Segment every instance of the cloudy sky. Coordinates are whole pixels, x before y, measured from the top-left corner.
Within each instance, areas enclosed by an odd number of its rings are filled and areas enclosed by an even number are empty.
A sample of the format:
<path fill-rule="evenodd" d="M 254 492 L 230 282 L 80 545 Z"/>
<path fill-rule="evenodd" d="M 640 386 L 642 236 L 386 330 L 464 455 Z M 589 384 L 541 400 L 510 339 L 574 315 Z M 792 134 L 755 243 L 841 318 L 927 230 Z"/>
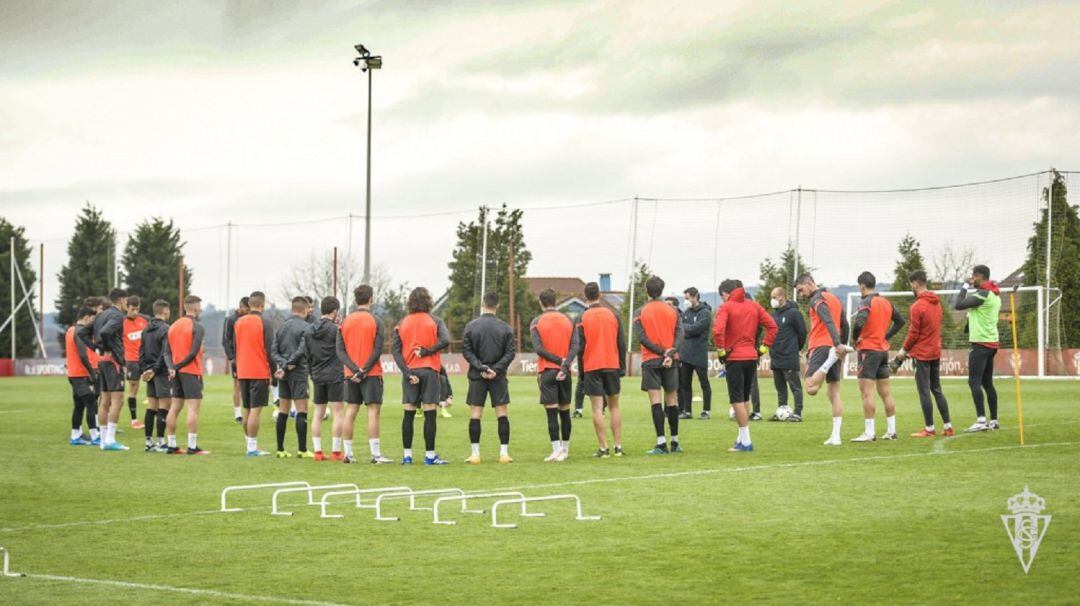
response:
<path fill-rule="evenodd" d="M 262 286 L 268 291 L 291 262 L 334 245 L 348 247 L 345 221 L 298 224 L 294 227 L 238 228 L 227 256 L 224 228 L 193 229 L 226 223 L 284 223 L 363 213 L 366 78 L 350 64 L 358 41 L 385 57 L 385 68 L 374 75 L 373 212 L 375 220 L 374 259 L 400 281 L 445 288 L 454 223 L 480 204 L 551 207 L 641 196 L 684 198 L 729 196 L 794 188 L 883 189 L 959 183 L 1080 165 L 1080 4 L 1033 2 L 455 2 L 54 2 L 7 0 L 0 4 L 0 213 L 47 245 L 46 300 L 51 302 L 73 216 L 86 200 L 100 206 L 122 231 L 149 215 L 171 216 L 185 230 L 197 286 L 213 302 Z M 747 255 L 715 246 L 708 233 L 768 231 L 767 246 L 786 241 L 789 194 L 765 203 L 641 208 L 638 254 L 680 281 L 710 282 L 720 273 L 753 278 L 765 248 Z M 532 212 L 527 232 L 537 274 L 591 276 L 605 270 L 625 281 L 630 203 Z M 700 267 L 659 267 L 670 248 L 701 259 Z M 1018 224 L 1029 223 L 1036 184 L 1017 185 L 1030 195 Z M 709 226 L 688 241 L 680 230 L 686 224 Z M 363 222 L 355 221 L 353 247 L 359 258 Z M 225 290 L 225 257 L 231 259 L 229 290 Z M 403 215 L 445 213 L 422 221 Z M 968 220 L 978 194 L 968 194 Z M 896 247 L 886 242 L 882 263 Z"/>

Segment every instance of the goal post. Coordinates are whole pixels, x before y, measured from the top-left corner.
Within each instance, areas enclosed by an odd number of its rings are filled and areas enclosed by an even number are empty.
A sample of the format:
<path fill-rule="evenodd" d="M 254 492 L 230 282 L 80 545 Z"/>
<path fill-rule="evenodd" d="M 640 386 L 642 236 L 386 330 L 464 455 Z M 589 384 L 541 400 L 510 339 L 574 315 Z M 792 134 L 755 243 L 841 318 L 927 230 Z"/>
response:
<path fill-rule="evenodd" d="M 1056 288 L 1048 289 L 1043 286 L 1023 286 L 1016 289 L 1016 310 L 1018 325 L 1018 343 L 1014 343 L 1010 327 L 1012 311 L 1009 298 L 1010 288 L 1002 288 L 1000 295 L 1002 305 L 998 317 L 1001 350 L 1009 350 L 1009 355 L 998 355 L 995 359 L 995 375 L 1011 376 L 1013 372 L 1012 350 L 1018 348 L 1020 352 L 1020 376 L 1026 378 L 1043 378 L 1064 373 L 1060 364 L 1053 364 L 1055 372 L 1047 373 L 1048 351 L 1060 346 L 1056 331 L 1050 330 L 1060 297 L 1060 290 Z M 956 289 L 939 289 L 931 291 L 939 297 L 943 309 L 941 377 L 967 377 L 967 356 L 969 344 L 966 332 L 966 311 L 953 310 L 953 300 L 960 291 Z M 916 298 L 912 291 L 882 291 L 877 294 L 884 297 L 901 310 L 905 320 L 909 320 L 909 311 Z M 856 313 L 861 295 L 856 290 L 847 294 L 845 312 L 850 324 Z M 908 333 L 909 326 L 905 326 L 890 342 L 890 349 L 893 355 L 900 349 Z M 854 378 L 857 365 L 857 355 L 849 356 L 843 368 L 843 378 Z M 899 369 L 895 376 L 913 376 L 914 364 L 909 358 Z"/>

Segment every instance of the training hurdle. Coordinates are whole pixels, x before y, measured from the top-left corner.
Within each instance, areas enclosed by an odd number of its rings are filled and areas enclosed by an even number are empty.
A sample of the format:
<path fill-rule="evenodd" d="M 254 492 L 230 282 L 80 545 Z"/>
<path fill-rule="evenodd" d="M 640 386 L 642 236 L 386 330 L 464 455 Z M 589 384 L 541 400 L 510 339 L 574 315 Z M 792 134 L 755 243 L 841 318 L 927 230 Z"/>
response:
<path fill-rule="evenodd" d="M 231 492 L 235 492 L 260 489 L 269 488 L 294 487 L 310 487 L 309 482 L 299 481 L 293 482 L 273 483 L 229 486 L 223 489 L 220 496 L 221 502 L 221 507 L 220 512 L 238 512 L 244 510 L 241 508 L 228 508 L 226 504 L 227 495 Z M 309 492 L 309 504 L 314 504 L 314 502 Z"/>
<path fill-rule="evenodd" d="M 359 490 L 357 485 L 349 483 L 336 484 L 313 486 L 309 485 L 307 486 L 288 488 L 280 488 L 273 493 L 271 501 L 272 508 L 271 515 L 285 515 L 290 516 L 294 513 L 290 511 L 278 511 L 278 499 L 280 495 L 302 492 L 306 492 L 308 497 L 308 505 L 314 504 L 313 496 L 313 492 L 317 490 L 327 490 L 351 488 L 355 490 Z"/>
<path fill-rule="evenodd" d="M 576 520 L 581 521 L 596 520 L 600 520 L 602 516 L 584 516 L 581 501 L 577 495 L 569 494 L 563 494 L 561 495 L 553 495 L 499 500 L 494 503 L 491 508 L 492 520 L 492 527 L 497 528 L 514 528 L 518 527 L 515 523 L 503 524 L 498 523 L 497 516 L 498 510 L 501 505 L 521 503 L 524 508 L 525 502 L 555 501 L 553 500 L 574 500 L 576 505 Z"/>
<path fill-rule="evenodd" d="M 22 577 L 26 575 L 19 573 L 11 573 L 9 567 L 9 551 L 0 545 L 0 554 L 2 554 L 2 576 L 7 577 Z"/>
<path fill-rule="evenodd" d="M 376 498 L 375 505 L 375 519 L 381 521 L 398 521 L 399 517 L 387 517 L 382 515 L 381 510 L 383 501 L 387 499 L 395 499 L 408 497 L 410 501 L 410 505 L 409 509 L 413 511 L 420 510 L 430 510 L 433 508 L 421 507 L 416 507 L 416 497 L 419 496 L 443 494 L 453 493 L 459 495 L 464 495 L 465 493 L 461 488 L 447 488 L 445 489 L 437 489 L 414 491 L 389 492 L 381 494 Z M 465 511 L 464 500 L 462 503 L 462 510 Z"/>
<path fill-rule="evenodd" d="M 338 491 L 332 491 L 324 493 L 320 501 L 321 514 L 320 518 L 343 518 L 344 516 L 340 514 L 327 514 L 326 509 L 329 504 L 329 497 L 351 495 L 355 495 L 355 508 L 375 508 L 374 504 L 363 504 L 361 501 L 361 495 L 388 492 L 395 492 L 412 491 L 411 487 L 403 486 L 397 486 L 395 487 L 389 487 L 366 489 L 354 489 Z"/>
<path fill-rule="evenodd" d="M 466 508 L 468 499 L 507 497 L 517 497 L 521 499 L 521 508 L 520 515 L 526 517 L 542 517 L 546 514 L 540 513 L 531 513 L 527 512 L 526 507 L 525 495 L 521 492 L 509 491 L 502 491 L 500 492 L 491 492 L 471 493 L 463 495 L 450 495 L 436 499 L 432 507 L 434 524 L 452 525 L 456 524 L 456 521 L 450 520 L 440 520 L 439 513 L 439 509 L 442 503 L 451 501 L 460 500 L 462 503 L 462 513 L 466 513 L 481 514 L 486 513 L 484 509 L 472 510 Z"/>

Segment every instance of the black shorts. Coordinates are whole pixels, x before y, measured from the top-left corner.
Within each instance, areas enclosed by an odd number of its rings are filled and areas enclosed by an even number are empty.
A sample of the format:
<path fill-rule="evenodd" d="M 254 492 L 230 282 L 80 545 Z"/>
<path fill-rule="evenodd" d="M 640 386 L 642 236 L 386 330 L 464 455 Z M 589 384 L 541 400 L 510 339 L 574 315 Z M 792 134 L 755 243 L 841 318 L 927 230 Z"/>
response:
<path fill-rule="evenodd" d="M 439 373 L 429 368 L 419 368 L 408 371 L 419 378 L 419 382 L 415 384 L 410 383 L 407 378 L 403 377 L 402 403 L 416 405 L 425 404 L 438 404 L 443 390 Z"/>
<path fill-rule="evenodd" d="M 263 407 L 267 406 L 269 401 L 270 383 L 270 379 L 239 379 L 239 387 L 243 408 L 247 409 Z"/>
<path fill-rule="evenodd" d="M 563 381 L 556 380 L 556 377 L 560 371 L 556 369 L 546 369 L 537 376 L 537 380 L 540 394 L 539 404 L 550 404 L 569 405 L 572 400 L 572 380 L 569 372 Z"/>
<path fill-rule="evenodd" d="M 309 398 L 309 387 L 307 379 L 290 379 L 287 377 L 279 380 L 279 386 L 278 397 L 282 400 L 304 400 Z"/>
<path fill-rule="evenodd" d="M 726 378 L 730 403 L 744 403 L 749 401 L 757 370 L 757 360 L 742 360 L 740 361 L 729 361 L 725 362 Z"/>
<path fill-rule="evenodd" d="M 125 363 L 126 377 L 128 381 L 139 381 L 141 377 L 140 367 L 138 362 L 128 361 Z"/>
<path fill-rule="evenodd" d="M 344 386 L 342 380 L 328 383 L 314 383 L 312 400 L 315 405 L 323 405 L 329 403 L 339 403 L 344 401 Z"/>
<path fill-rule="evenodd" d="M 98 367 L 100 376 L 102 392 L 124 392 L 124 381 L 120 367 L 110 361 L 100 360 Z"/>
<path fill-rule="evenodd" d="M 586 395 L 591 396 L 606 396 L 617 395 L 620 393 L 621 383 L 618 370 L 604 370 L 586 371 L 582 380 Z"/>
<path fill-rule="evenodd" d="M 452 397 L 452 390 L 448 376 L 440 373 L 440 402 L 444 402 L 448 400 Z"/>
<path fill-rule="evenodd" d="M 492 407 L 510 404 L 510 398 L 507 375 L 498 375 L 492 380 L 481 379 L 470 379 L 466 399 L 466 404 L 483 407 L 486 403 L 489 395 Z"/>
<path fill-rule="evenodd" d="M 642 376 L 641 391 L 658 390 L 662 390 L 666 392 L 673 392 L 678 390 L 678 367 L 673 364 L 671 368 L 665 368 L 659 363 L 654 364 L 650 363 L 647 366 L 643 364 L 641 370 Z"/>
<path fill-rule="evenodd" d="M 201 375 L 197 375 L 181 372 L 177 372 L 173 384 L 172 394 L 174 398 L 188 400 L 203 399 L 203 379 Z"/>
<path fill-rule="evenodd" d="M 364 404 L 373 405 L 379 405 L 383 403 L 383 399 L 384 385 L 382 376 L 367 376 L 358 383 L 347 380 L 343 383 L 344 395 L 344 401 L 349 404 L 358 405 Z"/>
<path fill-rule="evenodd" d="M 172 395 L 174 381 L 170 379 L 167 374 L 163 373 L 159 374 L 155 374 L 148 383 L 147 393 L 147 397 L 151 397 L 161 399 L 171 399 Z"/>
<path fill-rule="evenodd" d="M 88 396 L 93 395 L 94 392 L 92 388 L 93 385 L 89 377 L 69 377 L 69 383 L 71 384 L 73 395 L 78 398 L 82 398 Z"/>
<path fill-rule="evenodd" d="M 825 346 L 815 348 L 809 352 L 807 363 L 806 377 L 810 377 L 817 372 L 819 368 L 823 365 L 828 357 L 831 347 Z M 842 361 L 838 360 L 829 370 L 826 374 L 826 383 L 838 383 L 841 379 L 841 367 Z"/>
<path fill-rule="evenodd" d="M 890 375 L 888 364 L 888 351 L 860 350 L 858 353 L 858 378 L 862 379 L 879 380 L 888 379 Z"/>

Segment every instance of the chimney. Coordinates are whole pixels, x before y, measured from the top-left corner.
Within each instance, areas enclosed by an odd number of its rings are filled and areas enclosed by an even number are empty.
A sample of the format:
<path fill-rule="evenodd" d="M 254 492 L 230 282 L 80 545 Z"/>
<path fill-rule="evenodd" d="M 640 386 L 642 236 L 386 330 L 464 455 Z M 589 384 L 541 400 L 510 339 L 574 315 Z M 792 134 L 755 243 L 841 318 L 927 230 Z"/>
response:
<path fill-rule="evenodd" d="M 601 292 L 611 292 L 611 273 L 601 273 L 599 276 L 599 287 Z"/>

